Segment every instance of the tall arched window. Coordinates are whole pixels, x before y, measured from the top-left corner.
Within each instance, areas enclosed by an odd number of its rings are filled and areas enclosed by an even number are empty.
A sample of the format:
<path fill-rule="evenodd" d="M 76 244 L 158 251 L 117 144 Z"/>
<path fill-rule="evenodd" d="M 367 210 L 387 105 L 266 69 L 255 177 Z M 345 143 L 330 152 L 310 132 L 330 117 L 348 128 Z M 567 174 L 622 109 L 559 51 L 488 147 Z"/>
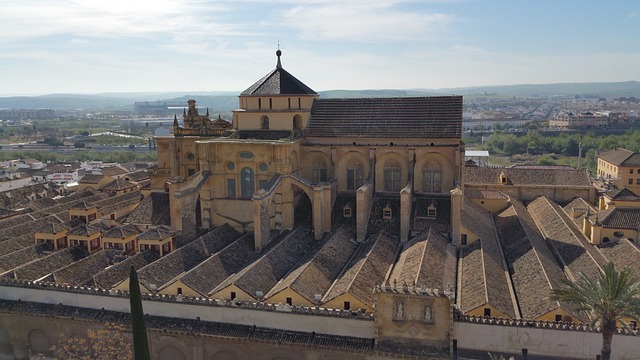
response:
<path fill-rule="evenodd" d="M 351 159 L 347 164 L 347 190 L 356 190 L 364 184 L 364 177 L 363 166 L 359 159 Z"/>
<path fill-rule="evenodd" d="M 241 170 L 241 197 L 252 197 L 254 192 L 254 172 L 250 167 L 246 167 Z"/>
<path fill-rule="evenodd" d="M 440 193 L 442 190 L 442 166 L 437 162 L 432 160 L 426 162 L 423 168 L 423 191 L 430 193 Z"/>
<path fill-rule="evenodd" d="M 302 128 L 302 116 L 298 114 L 296 114 L 293 118 L 293 128 L 294 130 L 298 130 Z"/>
<path fill-rule="evenodd" d="M 327 169 L 326 162 L 322 159 L 319 158 L 314 160 L 314 162 L 312 166 L 312 182 L 315 183 L 322 182 L 326 182 L 327 180 Z"/>
<path fill-rule="evenodd" d="M 261 128 L 264 129 L 269 129 L 269 120 L 268 116 L 264 115 L 266 116 L 262 116 L 261 121 Z"/>
<path fill-rule="evenodd" d="M 396 160 L 390 159 L 385 162 L 383 171 L 384 173 L 384 191 L 400 191 L 401 187 L 401 170 L 400 166 Z"/>

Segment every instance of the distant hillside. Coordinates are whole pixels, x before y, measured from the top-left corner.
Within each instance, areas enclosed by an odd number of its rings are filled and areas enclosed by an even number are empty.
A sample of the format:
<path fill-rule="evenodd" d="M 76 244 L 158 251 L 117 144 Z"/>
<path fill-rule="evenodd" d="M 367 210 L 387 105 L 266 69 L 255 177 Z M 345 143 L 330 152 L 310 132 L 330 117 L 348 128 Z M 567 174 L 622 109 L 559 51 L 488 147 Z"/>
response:
<path fill-rule="evenodd" d="M 461 88 L 436 89 L 436 91 L 444 93 L 452 93 L 462 95 L 473 95 L 492 94 L 499 96 L 536 97 L 565 96 L 598 97 L 612 98 L 615 97 L 640 97 L 640 82 L 634 81 L 628 81 L 626 82 L 596 83 L 569 83 L 547 84 L 529 84 L 515 85 L 493 86 L 484 86 Z"/>
<path fill-rule="evenodd" d="M 219 112 L 228 111 L 237 108 L 239 91 L 193 91 L 191 92 L 121 92 L 98 94 L 56 94 L 37 96 L 26 96 L 0 97 L 0 108 L 26 109 L 43 108 L 50 108 L 56 110 L 70 110 L 81 109 L 87 111 L 133 111 L 135 101 L 161 101 L 174 102 L 186 105 L 187 99 L 195 99 L 200 107 L 209 107 L 212 112 Z M 495 86 L 484 86 L 461 88 L 421 89 L 400 90 L 396 89 L 368 90 L 330 90 L 318 92 L 324 98 L 359 98 L 382 97 L 461 95 L 471 98 L 484 96 L 505 97 L 540 97 L 563 96 L 598 97 L 612 98 L 617 97 L 640 97 L 640 82 L 634 81 L 627 82 L 593 83 L 531 84 Z"/>

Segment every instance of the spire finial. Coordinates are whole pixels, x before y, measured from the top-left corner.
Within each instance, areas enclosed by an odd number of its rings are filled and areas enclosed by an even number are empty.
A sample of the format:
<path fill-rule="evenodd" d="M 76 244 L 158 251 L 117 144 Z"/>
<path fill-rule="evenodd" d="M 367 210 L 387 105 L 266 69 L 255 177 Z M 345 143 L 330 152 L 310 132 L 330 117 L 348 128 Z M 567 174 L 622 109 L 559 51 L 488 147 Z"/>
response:
<path fill-rule="evenodd" d="M 275 66 L 279 69 L 282 68 L 281 60 L 280 58 L 282 54 L 282 51 L 280 50 L 279 41 L 278 42 L 278 50 L 276 51 L 277 61 L 277 66 Z"/>

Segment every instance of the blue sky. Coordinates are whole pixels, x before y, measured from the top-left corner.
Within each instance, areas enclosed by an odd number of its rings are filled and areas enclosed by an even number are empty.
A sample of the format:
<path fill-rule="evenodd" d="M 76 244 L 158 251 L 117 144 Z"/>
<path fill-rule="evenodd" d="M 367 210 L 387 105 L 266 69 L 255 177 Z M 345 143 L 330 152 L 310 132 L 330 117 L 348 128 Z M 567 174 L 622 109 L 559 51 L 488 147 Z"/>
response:
<path fill-rule="evenodd" d="M 543 0 L 529 1 L 454 0 L 414 1 L 392 0 L 220 0 L 3 0 L 0 6 L 0 95 L 148 91 L 242 91 L 275 67 L 278 41 L 283 52 L 282 66 L 316 91 L 335 89 L 427 89 L 489 85 L 576 82 L 598 82 L 640 80 L 640 1 Z"/>

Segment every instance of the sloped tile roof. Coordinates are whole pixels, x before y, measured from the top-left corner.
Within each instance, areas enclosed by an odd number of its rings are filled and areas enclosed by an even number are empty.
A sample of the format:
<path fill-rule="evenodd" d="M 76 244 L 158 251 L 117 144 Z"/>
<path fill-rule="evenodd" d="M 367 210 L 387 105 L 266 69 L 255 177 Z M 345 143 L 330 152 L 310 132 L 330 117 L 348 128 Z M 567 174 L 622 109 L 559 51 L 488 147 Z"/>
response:
<path fill-rule="evenodd" d="M 163 192 L 152 192 L 143 199 L 140 203 L 127 217 L 127 222 L 134 224 L 159 225 L 170 225 L 170 216 L 169 193 Z"/>
<path fill-rule="evenodd" d="M 579 186 L 591 186 L 589 175 L 587 170 L 579 170 L 571 168 L 555 169 L 533 169 L 474 167 L 464 167 L 465 175 L 465 183 L 471 185 L 483 185 L 488 184 L 499 185 L 499 179 L 501 172 L 507 176 L 507 185 L 534 185 Z"/>
<path fill-rule="evenodd" d="M 555 260 L 543 237 L 535 225 L 524 205 L 512 199 L 512 206 L 495 216 L 495 222 L 502 245 L 521 313 L 523 319 L 535 319 L 559 307 L 559 302 L 548 299 L 551 289 L 558 287 L 565 277 Z"/>
<path fill-rule="evenodd" d="M 37 259 L 12 270 L 13 278 L 20 280 L 35 281 L 63 267 L 86 257 L 88 253 L 84 247 L 74 246 L 54 253 L 45 257 Z"/>
<path fill-rule="evenodd" d="M 500 200 L 504 200 L 508 199 L 508 196 L 500 191 L 496 190 L 483 189 L 479 189 L 471 187 L 467 187 L 469 188 L 465 188 L 465 196 L 471 199 L 483 199 Z"/>
<path fill-rule="evenodd" d="M 132 235 L 137 235 L 141 233 L 139 229 L 133 225 L 127 224 L 128 225 L 114 227 L 108 230 L 103 233 L 103 238 L 115 238 L 122 239 L 128 237 Z"/>
<path fill-rule="evenodd" d="M 138 275 L 140 283 L 150 290 L 150 285 L 154 284 L 157 288 L 161 288 L 165 284 L 182 274 L 190 270 L 202 262 L 212 254 L 221 250 L 228 245 L 234 240 L 240 236 L 240 233 L 232 229 L 229 225 L 225 224 L 179 248 L 158 260 L 139 270 Z"/>
<path fill-rule="evenodd" d="M 28 247 L 34 244 L 34 238 L 33 234 L 22 234 L 24 235 L 4 239 L 0 239 L 0 256 L 3 256 L 24 248 Z"/>
<path fill-rule="evenodd" d="M 92 174 L 86 174 L 79 180 L 79 184 L 97 184 L 105 177 L 104 175 Z"/>
<path fill-rule="evenodd" d="M 128 257 L 126 259 L 115 264 L 93 275 L 93 285 L 100 288 L 106 289 L 110 289 L 128 278 L 130 274 L 130 268 L 132 264 L 137 271 L 149 264 L 159 259 L 159 255 L 155 252 L 151 250 L 147 250 Z"/>
<path fill-rule="evenodd" d="M 638 229 L 640 226 L 640 208 L 630 207 L 614 207 L 598 212 L 597 216 L 602 225 L 607 228 L 624 229 Z"/>
<path fill-rule="evenodd" d="M 578 280 L 581 272 L 593 280 L 597 279 L 600 271 L 600 266 L 605 263 L 604 257 L 596 251 L 576 226 L 561 209 L 558 205 L 554 203 L 545 197 L 540 197 L 530 203 L 527 207 L 538 227 L 542 232 L 551 248 L 555 250 L 555 254 L 559 257 L 572 275 L 574 280 Z"/>
<path fill-rule="evenodd" d="M 148 229 L 137 236 L 137 240 L 163 240 L 168 238 L 173 235 L 169 228 L 164 226 L 153 227 Z"/>
<path fill-rule="evenodd" d="M 130 173 L 126 176 L 128 177 L 134 181 L 138 182 L 149 179 L 149 175 L 147 171 L 145 170 L 141 170 L 143 171 L 138 171 Z"/>
<path fill-rule="evenodd" d="M 396 238 L 384 232 L 382 232 L 362 244 L 358 249 L 348 264 L 345 266 L 344 271 L 325 295 L 322 301 L 326 303 L 342 295 L 347 293 L 368 305 L 373 305 L 373 286 L 382 284 L 385 279 L 388 270 L 393 262 L 398 244 Z"/>
<path fill-rule="evenodd" d="M 410 286 L 414 285 L 427 288 L 447 290 L 455 288 L 455 271 L 456 273 L 455 261 L 451 262 L 447 262 L 447 258 L 452 256 L 455 260 L 455 247 L 449 243 L 448 239 L 439 232 L 429 228 L 418 235 L 412 240 L 403 245 L 400 255 L 389 278 L 389 283 L 395 283 L 399 286 L 409 285 Z"/>
<path fill-rule="evenodd" d="M 332 233 L 328 239 L 324 242 L 313 252 L 295 268 L 270 291 L 264 298 L 268 298 L 287 288 L 291 289 L 312 303 L 319 305 L 322 297 L 330 287 L 359 245 L 353 239 L 353 229 L 348 225 L 343 225 Z M 320 294 L 320 299 L 316 299 L 315 294 Z"/>
<path fill-rule="evenodd" d="M 116 166 L 105 167 L 101 169 L 101 171 L 102 175 L 114 177 L 115 176 L 121 175 L 129 173 L 129 170 L 124 168 L 123 167 L 119 165 L 114 165 Z"/>
<path fill-rule="evenodd" d="M 318 94 L 280 66 L 280 61 L 278 57 L 278 66 L 262 78 L 241 93 L 241 95 L 316 95 Z"/>
<path fill-rule="evenodd" d="M 588 202 L 581 198 L 575 198 L 568 204 L 563 208 L 564 212 L 569 216 L 578 227 L 583 227 L 583 220 L 585 216 L 589 217 L 590 216 L 597 213 L 597 210 Z M 578 211 L 583 214 L 575 218 L 573 216 L 573 211 Z"/>
<path fill-rule="evenodd" d="M 610 199 L 616 201 L 614 200 L 625 201 L 640 201 L 640 196 L 625 187 L 621 189 L 617 190 L 612 190 L 605 193 L 605 196 Z"/>
<path fill-rule="evenodd" d="M 298 227 L 291 232 L 255 261 L 236 274 L 230 277 L 210 292 L 214 293 L 230 285 L 234 284 L 250 295 L 255 297 L 257 291 L 262 291 L 264 295 L 269 292 L 290 270 L 298 261 L 304 257 L 307 252 L 311 250 L 315 241 L 310 229 L 306 227 Z"/>
<path fill-rule="evenodd" d="M 117 178 L 107 184 L 101 188 L 99 189 L 102 191 L 115 191 L 129 189 L 138 186 L 122 178 Z"/>
<path fill-rule="evenodd" d="M 462 225 L 480 238 L 469 246 L 460 249 L 460 264 L 459 268 L 460 286 L 459 291 L 461 311 L 470 311 L 488 303 L 495 308 L 510 317 L 515 317 L 514 302 L 511 296 L 510 285 L 507 280 L 507 275 L 503 263 L 503 255 L 499 246 L 492 215 L 471 201 L 465 201 L 461 215 Z"/>
<path fill-rule="evenodd" d="M 336 99 L 320 99 L 315 101 L 305 134 L 309 137 L 375 138 L 452 138 L 457 139 L 461 138 L 462 118 L 462 96 L 449 96 L 447 97 L 414 97 L 390 98 Z"/>
<path fill-rule="evenodd" d="M 627 267 L 631 268 L 636 278 L 640 278 L 640 250 L 637 245 L 634 244 L 627 239 L 621 239 L 602 244 L 598 246 L 598 250 L 610 261 L 614 262 L 617 269 Z"/>
<path fill-rule="evenodd" d="M 618 149 L 604 153 L 598 156 L 598 158 L 606 161 L 612 164 L 619 166 L 640 166 L 640 154 L 631 151 L 623 148 L 618 148 Z"/>
<path fill-rule="evenodd" d="M 97 225 L 87 224 L 82 223 L 82 224 L 76 226 L 72 228 L 68 231 L 68 235 L 76 235 L 81 236 L 88 237 L 102 231 L 103 229 L 102 227 Z"/>
<path fill-rule="evenodd" d="M 53 272 L 54 281 L 59 284 L 66 284 L 80 286 L 88 285 L 92 284 L 93 278 L 94 275 L 102 271 L 112 264 L 118 251 L 113 249 L 105 249 L 99 251 L 73 263 L 57 270 Z"/>
<path fill-rule="evenodd" d="M 38 227 L 36 231 L 37 233 L 56 234 L 69 229 L 69 226 L 65 224 L 48 222 Z"/>
<path fill-rule="evenodd" d="M 55 248 L 51 245 L 46 243 L 29 246 L 9 253 L 3 256 L 0 256 L 0 273 L 7 271 L 25 264 L 29 262 L 49 255 Z"/>
<path fill-rule="evenodd" d="M 250 234 L 246 234 L 237 239 L 225 248 L 214 254 L 192 269 L 179 278 L 180 281 L 204 297 L 208 296 L 209 292 L 233 274 L 240 270 L 240 269 L 259 256 L 254 250 L 254 239 Z M 166 286 L 173 283 L 169 283 L 164 286 Z"/>

